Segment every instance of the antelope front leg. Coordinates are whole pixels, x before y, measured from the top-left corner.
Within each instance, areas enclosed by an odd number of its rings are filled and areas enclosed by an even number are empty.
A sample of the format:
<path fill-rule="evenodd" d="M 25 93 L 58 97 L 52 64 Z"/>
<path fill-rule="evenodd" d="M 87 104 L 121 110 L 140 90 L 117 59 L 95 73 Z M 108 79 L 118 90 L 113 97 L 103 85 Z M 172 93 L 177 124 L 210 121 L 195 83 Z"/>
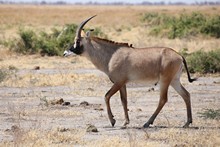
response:
<path fill-rule="evenodd" d="M 125 118 L 125 121 L 123 125 L 125 128 L 128 123 L 129 125 L 129 118 L 127 104 L 127 98 L 126 85 L 125 85 L 120 89 L 120 93 L 121 101 L 123 106 Z"/>
<path fill-rule="evenodd" d="M 107 93 L 106 92 L 105 99 L 107 110 L 108 116 L 112 126 L 114 126 L 116 121 L 113 117 L 114 117 L 111 110 L 110 104 L 110 100 L 111 96 L 115 94 L 122 86 L 124 84 L 119 84 L 115 83 Z"/>
<path fill-rule="evenodd" d="M 110 106 L 110 102 L 108 101 L 110 101 L 110 97 L 106 96 L 105 95 L 105 99 L 107 110 L 108 116 L 112 126 L 114 126 L 116 121 L 113 117 L 114 117 L 111 110 Z"/>

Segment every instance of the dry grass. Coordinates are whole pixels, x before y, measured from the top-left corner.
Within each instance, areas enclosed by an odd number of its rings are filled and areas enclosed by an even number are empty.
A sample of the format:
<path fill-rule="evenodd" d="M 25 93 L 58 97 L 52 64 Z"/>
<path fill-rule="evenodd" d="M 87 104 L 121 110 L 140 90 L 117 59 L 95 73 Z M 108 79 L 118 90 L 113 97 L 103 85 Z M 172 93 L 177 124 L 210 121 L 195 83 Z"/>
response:
<path fill-rule="evenodd" d="M 77 6 L 73 5 L 69 6 L 44 6 L 22 5 L 0 5 L 0 40 L 9 38 L 15 36 L 17 32 L 19 27 L 30 27 L 36 30 L 41 31 L 41 30 L 48 31 L 53 27 L 62 27 L 66 24 L 74 23 L 78 24 L 84 19 L 95 14 L 99 15 L 86 26 L 92 28 L 97 27 L 101 27 L 102 31 L 107 34 L 108 38 L 116 41 L 124 42 L 128 42 L 132 44 L 137 47 L 152 46 L 168 46 L 173 48 L 178 51 L 183 48 L 188 48 L 190 52 L 201 49 L 208 50 L 214 49 L 220 45 L 219 39 L 193 39 L 181 40 L 179 39 L 171 40 L 152 37 L 147 36 L 148 29 L 145 25 L 141 23 L 140 18 L 142 13 L 151 12 L 160 12 L 165 13 L 171 15 L 175 15 L 181 13 L 190 13 L 196 11 L 210 15 L 220 14 L 220 8 L 211 6 Z"/>
<path fill-rule="evenodd" d="M 0 129 L 0 146 L 32 146 L 36 147 L 41 146 L 96 146 L 100 147 L 109 146 L 115 147 L 128 146 L 132 147 L 141 146 L 220 146 L 220 125 L 219 120 L 202 119 L 196 114 L 204 108 L 211 108 L 216 109 L 220 106 L 219 97 L 219 75 L 212 77 L 200 78 L 201 80 L 192 84 L 188 84 L 185 73 L 182 79 L 183 83 L 190 92 L 192 97 L 193 113 L 194 122 L 192 128 L 188 129 L 179 128 L 185 123 L 185 106 L 183 101 L 172 89 L 169 95 L 169 101 L 161 113 L 155 121 L 156 127 L 143 130 L 135 128 L 142 126 L 145 121 L 150 117 L 157 105 L 159 96 L 158 87 L 153 91 L 147 91 L 149 87 L 136 89 L 131 84 L 128 90 L 128 94 L 129 112 L 131 120 L 131 124 L 128 129 L 120 129 L 120 125 L 123 121 L 123 113 L 121 105 L 117 95 L 113 97 L 111 102 L 113 111 L 117 120 L 115 128 L 104 127 L 109 122 L 105 112 L 102 109 L 94 110 L 98 106 L 105 108 L 103 97 L 111 85 L 107 77 L 94 70 L 94 66 L 84 58 L 78 57 L 63 58 L 61 57 L 42 57 L 38 55 L 26 56 L 21 56 L 10 52 L 2 46 L 0 46 L 0 68 L 8 69 L 13 68 L 18 69 L 0 84 L 0 92 L 1 96 L 0 109 L 0 119 L 2 123 Z M 20 26 L 30 27 L 39 31 L 42 29 L 47 30 L 55 26 L 60 27 L 68 23 L 79 23 L 85 18 L 96 13 L 99 15 L 86 26 L 91 27 L 101 27 L 103 31 L 112 40 L 132 43 L 136 46 L 169 46 L 177 49 L 187 48 L 191 51 L 201 49 L 208 50 L 216 48 L 220 45 L 220 41 L 216 39 L 204 39 L 182 40 L 178 39 L 172 40 L 157 38 L 146 36 L 147 28 L 139 21 L 141 13 L 158 11 L 169 14 L 175 14 L 184 12 L 189 13 L 195 10 L 211 15 L 220 13 L 220 7 L 198 6 L 153 6 L 149 7 L 137 6 L 117 6 L 119 7 L 105 6 L 98 7 L 92 6 L 58 6 L 0 5 L 0 40 L 16 36 L 16 32 Z M 50 100 L 61 98 L 71 102 L 72 106 L 44 106 L 41 101 L 43 98 Z M 86 124 L 93 124 L 98 127 L 99 133 L 90 133 L 86 132 Z M 78 104 L 85 100 L 92 104 L 89 106 L 79 106 Z M 39 66 L 41 70 L 34 70 L 35 66 Z M 166 126 L 165 128 L 159 126 Z"/>
<path fill-rule="evenodd" d="M 30 25 L 36 27 L 43 26 L 47 26 L 62 25 L 75 22 L 76 23 L 80 23 L 83 18 L 91 15 L 96 14 L 100 17 L 98 17 L 89 24 L 96 25 L 105 25 L 106 27 L 110 27 L 119 25 L 123 25 L 130 26 L 138 25 L 141 23 L 138 21 L 133 21 L 139 19 L 139 14 L 146 12 L 161 12 L 173 15 L 174 14 L 183 13 L 190 13 L 194 11 L 198 11 L 202 13 L 214 15 L 212 14 L 219 14 L 220 8 L 216 6 L 217 7 L 209 6 L 73 6 L 75 5 L 67 6 L 43 6 L 21 5 L 1 5 L 0 8 L 0 25 L 11 25 L 9 26 L 17 25 Z M 111 16 L 111 22 L 108 17 L 104 16 Z"/>

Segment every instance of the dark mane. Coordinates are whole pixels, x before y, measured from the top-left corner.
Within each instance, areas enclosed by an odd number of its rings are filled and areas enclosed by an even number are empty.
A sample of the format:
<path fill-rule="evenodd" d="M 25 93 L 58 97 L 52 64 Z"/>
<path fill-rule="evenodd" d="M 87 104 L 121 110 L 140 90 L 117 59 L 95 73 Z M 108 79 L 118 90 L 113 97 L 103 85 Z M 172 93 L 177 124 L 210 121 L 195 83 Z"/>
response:
<path fill-rule="evenodd" d="M 110 40 L 97 37 L 92 37 L 92 40 L 98 40 L 109 43 L 122 46 L 128 47 L 132 47 L 132 44 L 129 45 L 128 43 L 124 43 L 112 41 Z"/>

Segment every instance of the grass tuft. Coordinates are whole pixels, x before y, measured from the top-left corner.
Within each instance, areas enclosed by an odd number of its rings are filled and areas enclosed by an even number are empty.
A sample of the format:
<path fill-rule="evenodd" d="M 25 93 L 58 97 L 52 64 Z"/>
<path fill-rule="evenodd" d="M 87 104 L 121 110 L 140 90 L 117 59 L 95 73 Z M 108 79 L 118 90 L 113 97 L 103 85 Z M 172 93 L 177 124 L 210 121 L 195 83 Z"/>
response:
<path fill-rule="evenodd" d="M 7 77 L 7 71 L 4 69 L 0 69 L 0 83 L 4 81 Z"/>
<path fill-rule="evenodd" d="M 218 119 L 219 121 L 220 117 L 220 109 L 215 110 L 213 109 L 204 109 L 204 111 L 203 112 L 199 112 L 197 113 L 201 116 L 200 117 L 207 119 Z"/>

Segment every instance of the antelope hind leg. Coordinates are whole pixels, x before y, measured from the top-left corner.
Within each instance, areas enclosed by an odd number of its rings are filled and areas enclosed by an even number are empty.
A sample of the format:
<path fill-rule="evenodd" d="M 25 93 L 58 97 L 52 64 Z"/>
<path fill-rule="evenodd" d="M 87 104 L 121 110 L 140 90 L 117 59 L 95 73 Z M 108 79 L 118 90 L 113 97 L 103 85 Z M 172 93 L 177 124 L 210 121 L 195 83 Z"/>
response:
<path fill-rule="evenodd" d="M 129 119 L 128 111 L 127 104 L 127 98 L 126 85 L 125 85 L 120 89 L 120 93 L 121 101 L 123 106 L 125 118 L 125 123 L 124 121 L 123 127 L 126 127 L 129 123 L 130 122 Z"/>
<path fill-rule="evenodd" d="M 187 121 L 183 127 L 185 128 L 189 127 L 189 126 L 192 122 L 192 117 L 191 106 L 190 95 L 188 91 L 183 87 L 179 80 L 180 79 L 174 79 L 171 84 L 171 85 L 183 99 L 186 105 L 187 111 Z"/>

